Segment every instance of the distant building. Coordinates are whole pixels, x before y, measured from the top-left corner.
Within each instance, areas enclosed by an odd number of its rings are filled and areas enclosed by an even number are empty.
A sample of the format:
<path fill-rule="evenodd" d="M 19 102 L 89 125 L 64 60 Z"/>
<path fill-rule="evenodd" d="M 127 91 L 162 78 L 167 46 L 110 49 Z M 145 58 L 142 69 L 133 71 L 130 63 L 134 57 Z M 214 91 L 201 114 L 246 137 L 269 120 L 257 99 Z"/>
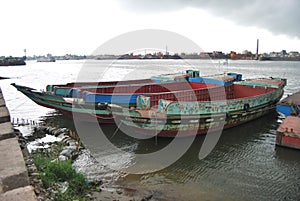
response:
<path fill-rule="evenodd" d="M 281 52 L 281 56 L 283 56 L 283 57 L 287 55 L 287 54 L 286 50 L 282 50 Z"/>
<path fill-rule="evenodd" d="M 288 56 L 289 54 L 289 57 L 299 57 L 300 55 L 300 53 L 297 51 L 293 51 L 289 52 Z"/>

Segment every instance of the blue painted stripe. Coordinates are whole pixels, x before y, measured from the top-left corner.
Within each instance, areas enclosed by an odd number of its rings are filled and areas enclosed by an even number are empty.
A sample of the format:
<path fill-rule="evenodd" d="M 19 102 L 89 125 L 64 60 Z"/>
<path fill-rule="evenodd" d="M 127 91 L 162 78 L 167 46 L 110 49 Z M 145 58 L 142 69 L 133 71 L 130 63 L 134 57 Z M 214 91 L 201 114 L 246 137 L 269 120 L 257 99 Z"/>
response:
<path fill-rule="evenodd" d="M 291 107 L 290 106 L 277 104 L 276 106 L 276 110 L 281 113 L 285 115 L 286 116 L 291 116 Z"/>
<path fill-rule="evenodd" d="M 136 104 L 136 102 L 137 98 L 140 94 L 118 95 L 99 94 L 86 93 L 84 95 L 84 99 L 86 102 L 93 103 L 98 103 L 102 102 L 118 104 Z"/>

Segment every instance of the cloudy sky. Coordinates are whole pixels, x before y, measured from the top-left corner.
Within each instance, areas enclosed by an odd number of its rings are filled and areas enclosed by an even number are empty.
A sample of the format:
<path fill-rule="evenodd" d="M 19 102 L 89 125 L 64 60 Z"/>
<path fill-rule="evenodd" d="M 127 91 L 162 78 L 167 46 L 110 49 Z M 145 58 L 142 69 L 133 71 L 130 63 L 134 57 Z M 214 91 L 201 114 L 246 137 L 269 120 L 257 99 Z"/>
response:
<path fill-rule="evenodd" d="M 2 0 L 0 16 L 1 21 L 0 38 L 0 55 L 22 56 L 25 47 L 28 55 L 43 55 L 49 53 L 54 55 L 75 54 L 91 54 L 101 45 L 111 39 L 125 33 L 137 30 L 150 29 L 159 29 L 174 32 L 188 38 L 196 43 L 205 51 L 211 51 L 216 50 L 225 52 L 249 50 L 255 53 L 256 45 L 256 39 L 260 39 L 260 53 L 285 50 L 290 51 L 300 51 L 300 28 L 299 24 L 300 16 L 300 0 L 254 0 L 250 1 L 240 0 L 141 0 L 80 0 Z M 162 44 L 163 49 L 166 44 Z"/>

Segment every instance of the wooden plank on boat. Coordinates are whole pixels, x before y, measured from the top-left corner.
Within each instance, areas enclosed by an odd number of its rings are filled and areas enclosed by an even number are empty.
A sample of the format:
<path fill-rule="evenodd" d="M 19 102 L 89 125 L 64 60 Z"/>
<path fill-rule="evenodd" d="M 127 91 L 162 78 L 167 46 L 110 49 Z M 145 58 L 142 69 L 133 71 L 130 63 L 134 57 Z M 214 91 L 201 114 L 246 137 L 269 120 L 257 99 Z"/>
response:
<path fill-rule="evenodd" d="M 295 105 L 300 105 L 300 91 L 298 92 L 297 92 L 293 94 L 288 96 L 281 101 L 282 104 Z"/>

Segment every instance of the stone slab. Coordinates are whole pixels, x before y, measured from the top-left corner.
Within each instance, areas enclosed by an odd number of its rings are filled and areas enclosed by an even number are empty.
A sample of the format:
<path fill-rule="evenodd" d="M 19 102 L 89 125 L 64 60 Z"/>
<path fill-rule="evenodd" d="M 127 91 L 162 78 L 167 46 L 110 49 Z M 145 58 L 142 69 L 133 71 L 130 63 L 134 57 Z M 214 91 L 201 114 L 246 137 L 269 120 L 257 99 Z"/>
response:
<path fill-rule="evenodd" d="M 13 129 L 12 124 L 10 122 L 6 122 L 4 123 L 0 123 L 0 141 L 3 140 L 10 138 L 12 138 L 16 137 L 16 136 Z"/>
<path fill-rule="evenodd" d="M 10 122 L 10 115 L 8 109 L 5 107 L 0 107 L 0 123 L 9 122 Z"/>
<path fill-rule="evenodd" d="M 0 196 L 0 200 L 3 201 L 36 201 L 37 199 L 32 186 L 25 186 L 27 187 L 18 188 L 7 192 L 1 195 Z"/>
<path fill-rule="evenodd" d="M 0 141 L 0 194 L 17 188 L 24 187 L 29 185 L 29 181 L 27 169 L 25 165 L 25 163 L 17 138 L 11 138 L 4 140 Z"/>

